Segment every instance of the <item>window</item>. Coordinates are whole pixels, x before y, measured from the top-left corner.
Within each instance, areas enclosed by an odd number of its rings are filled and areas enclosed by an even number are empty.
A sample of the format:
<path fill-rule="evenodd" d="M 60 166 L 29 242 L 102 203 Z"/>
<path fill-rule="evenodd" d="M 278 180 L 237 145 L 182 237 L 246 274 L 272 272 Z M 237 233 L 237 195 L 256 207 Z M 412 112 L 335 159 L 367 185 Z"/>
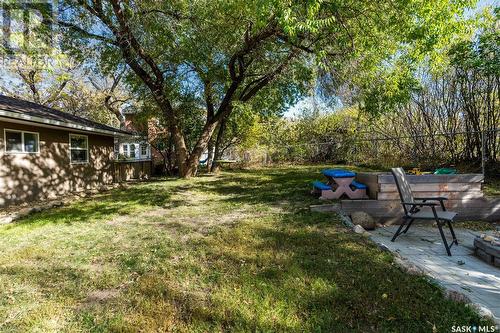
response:
<path fill-rule="evenodd" d="M 8 153 L 39 153 L 39 134 L 34 132 L 30 132 L 13 130 L 4 130 L 5 151 Z"/>
<path fill-rule="evenodd" d="M 145 144 L 141 144 L 140 148 L 141 150 L 141 157 L 147 157 L 147 145 Z"/>
<path fill-rule="evenodd" d="M 70 162 L 74 164 L 79 164 L 88 163 L 89 159 L 88 152 L 88 137 L 85 135 L 70 134 Z"/>
<path fill-rule="evenodd" d="M 135 148 L 136 150 L 135 144 L 130 144 L 130 158 L 136 158 L 136 153 Z"/>
<path fill-rule="evenodd" d="M 128 157 L 129 155 L 128 144 L 123 144 L 123 153 L 125 157 Z"/>

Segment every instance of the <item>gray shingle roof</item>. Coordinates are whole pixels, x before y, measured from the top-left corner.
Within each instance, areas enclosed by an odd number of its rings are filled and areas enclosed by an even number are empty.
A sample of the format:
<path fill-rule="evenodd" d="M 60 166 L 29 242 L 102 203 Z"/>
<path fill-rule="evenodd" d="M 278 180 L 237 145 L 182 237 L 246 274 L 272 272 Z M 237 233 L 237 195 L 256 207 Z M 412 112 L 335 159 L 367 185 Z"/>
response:
<path fill-rule="evenodd" d="M 8 111 L 14 113 L 21 115 L 19 116 L 25 115 L 42 118 L 55 121 L 88 127 L 98 131 L 101 130 L 125 134 L 132 134 L 132 133 L 83 118 L 35 103 L 6 96 L 0 94 L 0 110 Z"/>

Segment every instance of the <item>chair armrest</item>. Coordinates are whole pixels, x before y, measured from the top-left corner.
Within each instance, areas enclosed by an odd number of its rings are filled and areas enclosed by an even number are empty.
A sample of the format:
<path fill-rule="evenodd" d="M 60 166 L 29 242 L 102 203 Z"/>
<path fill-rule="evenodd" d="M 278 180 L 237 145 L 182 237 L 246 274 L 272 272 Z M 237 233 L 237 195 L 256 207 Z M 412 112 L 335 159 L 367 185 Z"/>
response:
<path fill-rule="evenodd" d="M 446 197 L 419 197 L 417 198 L 413 198 L 416 200 L 421 200 L 428 201 L 432 200 L 437 201 L 441 201 L 448 200 L 448 198 Z"/>
<path fill-rule="evenodd" d="M 449 199 L 445 197 L 422 197 L 420 198 L 413 198 L 416 200 L 422 200 L 423 202 L 432 201 L 439 201 L 441 208 L 444 211 L 446 211 L 446 206 L 445 208 L 444 201 Z"/>
<path fill-rule="evenodd" d="M 435 206 L 439 205 L 437 203 L 425 202 L 402 202 L 403 205 L 407 205 L 420 206 Z"/>

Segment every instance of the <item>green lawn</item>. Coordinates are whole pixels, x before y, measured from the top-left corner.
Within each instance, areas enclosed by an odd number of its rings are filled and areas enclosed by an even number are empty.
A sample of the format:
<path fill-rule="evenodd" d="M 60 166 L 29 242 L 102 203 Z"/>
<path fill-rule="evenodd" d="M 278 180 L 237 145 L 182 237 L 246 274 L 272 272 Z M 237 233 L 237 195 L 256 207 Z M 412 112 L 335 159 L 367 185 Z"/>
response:
<path fill-rule="evenodd" d="M 432 332 L 434 324 L 439 332 L 449 332 L 452 325 L 479 324 L 481 319 L 466 306 L 443 299 L 440 289 L 425 279 L 404 273 L 393 264 L 391 255 L 382 252 L 364 237 L 348 232 L 334 215 L 308 212 L 308 205 L 318 201 L 309 195 L 308 182 L 316 178 L 321 166 L 225 172 L 218 176 L 203 176 L 188 181 L 171 179 L 136 185 L 90 199 L 83 199 L 68 206 L 37 214 L 15 224 L 0 226 L 0 332 L 52 331 L 133 332 L 139 331 L 208 332 L 248 331 L 257 332 L 324 332 L 367 331 Z"/>

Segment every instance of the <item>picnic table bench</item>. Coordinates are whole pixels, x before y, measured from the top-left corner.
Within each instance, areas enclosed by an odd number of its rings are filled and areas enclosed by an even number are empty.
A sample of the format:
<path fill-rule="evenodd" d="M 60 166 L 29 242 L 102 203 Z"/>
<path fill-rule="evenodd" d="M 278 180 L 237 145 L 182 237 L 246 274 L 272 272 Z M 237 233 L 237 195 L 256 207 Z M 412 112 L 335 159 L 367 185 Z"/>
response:
<path fill-rule="evenodd" d="M 338 199 L 344 194 L 351 199 L 363 199 L 368 198 L 366 192 L 367 186 L 354 180 L 355 179 L 356 173 L 347 170 L 339 169 L 327 169 L 322 171 L 322 173 L 327 179 L 327 183 L 325 183 L 318 181 L 313 182 L 313 187 L 312 194 L 321 194 L 320 199 Z"/>

